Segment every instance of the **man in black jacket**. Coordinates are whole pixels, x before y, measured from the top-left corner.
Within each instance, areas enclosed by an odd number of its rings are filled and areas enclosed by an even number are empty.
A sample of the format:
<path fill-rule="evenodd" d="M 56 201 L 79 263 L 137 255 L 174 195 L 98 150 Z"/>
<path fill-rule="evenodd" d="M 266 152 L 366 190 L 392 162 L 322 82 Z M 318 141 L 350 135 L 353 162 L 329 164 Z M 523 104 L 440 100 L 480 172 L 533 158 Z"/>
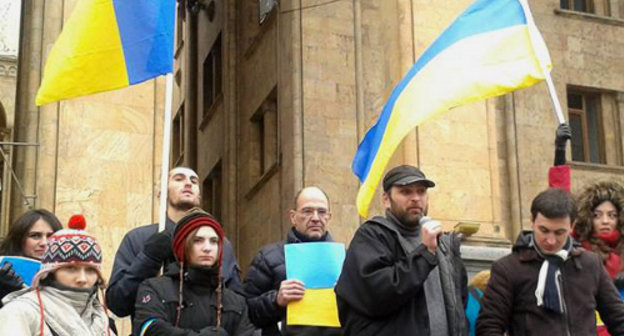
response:
<path fill-rule="evenodd" d="M 386 217 L 378 216 L 368 220 L 357 230 L 348 249 L 342 272 L 335 289 L 338 304 L 339 316 L 345 335 L 370 336 L 394 336 L 413 335 L 436 336 L 463 336 L 468 334 L 464 310 L 467 297 L 467 275 L 459 254 L 460 238 L 454 234 L 442 234 L 440 223 L 423 218 L 428 212 L 428 188 L 434 187 L 435 183 L 429 179 L 416 167 L 404 165 L 391 169 L 383 179 L 383 203 L 386 210 Z"/>
<path fill-rule="evenodd" d="M 168 265 L 175 262 L 171 248 L 171 241 L 177 221 L 183 217 L 187 211 L 200 205 L 199 177 L 193 170 L 183 167 L 176 167 L 169 172 L 167 197 L 168 201 L 166 229 L 159 233 L 157 223 L 143 226 L 133 229 L 125 235 L 117 251 L 109 284 L 106 293 L 106 300 L 109 308 L 119 317 L 134 315 L 134 305 L 139 285 L 146 279 L 157 276 L 162 266 L 167 270 Z M 234 256 L 232 247 L 227 238 L 224 242 L 223 267 L 222 272 L 226 287 L 237 292 L 242 292 L 238 265 Z"/>
<path fill-rule="evenodd" d="M 328 197 L 324 191 L 317 187 L 308 187 L 301 190 L 295 197 L 295 208 L 289 211 L 290 219 L 293 226 L 287 235 L 286 240 L 264 246 L 253 260 L 244 283 L 244 288 L 251 320 L 257 327 L 262 329 L 262 335 L 308 335 L 312 336 L 335 335 L 341 335 L 340 328 L 332 328 L 297 326 L 287 326 L 285 322 L 286 314 L 286 307 L 288 303 L 302 299 L 305 294 L 304 284 L 296 280 L 286 280 L 284 245 L 296 243 L 315 242 L 331 242 L 332 239 L 327 229 L 331 216 Z M 277 324 L 281 322 L 281 331 Z"/>

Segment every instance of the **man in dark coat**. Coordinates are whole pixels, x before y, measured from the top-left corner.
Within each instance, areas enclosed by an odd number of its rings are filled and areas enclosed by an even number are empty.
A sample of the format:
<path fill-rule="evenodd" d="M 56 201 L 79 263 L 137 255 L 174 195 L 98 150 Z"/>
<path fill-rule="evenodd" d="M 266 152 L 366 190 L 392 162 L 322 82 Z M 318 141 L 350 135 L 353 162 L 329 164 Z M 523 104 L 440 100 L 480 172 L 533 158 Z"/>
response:
<path fill-rule="evenodd" d="M 464 310 L 467 297 L 467 280 L 466 271 L 459 254 L 460 237 L 455 234 L 442 234 L 440 224 L 425 217 L 428 210 L 428 188 L 436 186 L 417 167 L 403 165 L 391 169 L 383 179 L 383 203 L 386 210 L 386 217 L 375 217 L 362 224 L 355 234 L 348 249 L 342 272 L 335 289 L 338 305 L 340 320 L 346 335 L 369 336 L 401 336 L 405 335 L 444 336 L 462 336 L 468 334 Z"/>
<path fill-rule="evenodd" d="M 199 178 L 193 170 L 183 167 L 176 167 L 169 172 L 167 197 L 168 201 L 166 226 L 164 231 L 159 233 L 157 223 L 143 226 L 133 229 L 125 235 L 116 253 L 110 282 L 106 292 L 107 305 L 117 316 L 122 317 L 134 314 L 134 305 L 139 285 L 145 280 L 157 276 L 163 264 L 166 272 L 169 265 L 175 262 L 171 248 L 171 241 L 177 221 L 183 217 L 187 211 L 200 204 Z M 222 274 L 226 285 L 229 289 L 242 293 L 242 288 L 238 267 L 231 244 L 225 239 Z"/>
<path fill-rule="evenodd" d="M 331 216 L 328 197 L 324 191 L 317 187 L 308 187 L 301 190 L 295 197 L 295 208 L 289 211 L 290 219 L 293 226 L 287 235 L 286 240 L 264 246 L 253 260 L 244 283 L 244 290 L 247 300 L 251 320 L 257 327 L 262 329 L 262 335 L 308 335 L 312 336 L 341 335 L 341 328 L 332 328 L 305 326 L 286 326 L 286 306 L 291 302 L 301 300 L 305 294 L 304 284 L 297 280 L 286 280 L 284 245 L 289 244 L 312 242 L 331 242 L 332 239 L 327 229 Z M 277 325 L 281 322 L 281 330 Z"/>
<path fill-rule="evenodd" d="M 482 307 L 477 322 L 476 331 L 477 335 L 501 335 L 507 331 L 511 336 L 520 335 L 576 336 L 574 335 L 596 335 L 596 323 L 595 310 L 599 312 L 611 335 L 624 335 L 624 304 L 605 270 L 599 257 L 593 253 L 579 248 L 570 236 L 576 214 L 576 207 L 569 193 L 564 190 L 552 188 L 540 193 L 533 201 L 531 207 L 531 218 L 533 231 L 522 232 L 514 246 L 511 254 L 497 261 L 493 265 L 488 286 L 482 301 Z"/>

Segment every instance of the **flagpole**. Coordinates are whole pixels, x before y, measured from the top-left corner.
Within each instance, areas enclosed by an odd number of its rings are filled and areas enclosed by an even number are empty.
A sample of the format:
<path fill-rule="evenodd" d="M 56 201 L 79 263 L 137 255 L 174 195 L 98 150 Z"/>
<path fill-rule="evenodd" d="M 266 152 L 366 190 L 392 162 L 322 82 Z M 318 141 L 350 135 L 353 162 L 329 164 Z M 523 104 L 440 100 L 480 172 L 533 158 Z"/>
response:
<path fill-rule="evenodd" d="M 554 84 L 552 80 L 550 72 L 546 71 L 545 70 L 546 77 L 546 81 L 550 95 L 553 107 L 554 107 L 555 113 L 556 116 L 559 122 L 559 124 L 562 124 L 566 122 L 565 118 L 562 111 L 559 99 L 558 98 Z"/>
<path fill-rule="evenodd" d="M 159 224 L 158 231 L 160 232 L 164 231 L 167 218 L 167 190 L 169 168 L 171 139 L 171 121 L 172 107 L 173 85 L 173 74 L 169 72 L 166 76 L 165 109 L 164 113 L 163 132 L 162 154 L 161 169 L 160 194 L 159 203 Z"/>

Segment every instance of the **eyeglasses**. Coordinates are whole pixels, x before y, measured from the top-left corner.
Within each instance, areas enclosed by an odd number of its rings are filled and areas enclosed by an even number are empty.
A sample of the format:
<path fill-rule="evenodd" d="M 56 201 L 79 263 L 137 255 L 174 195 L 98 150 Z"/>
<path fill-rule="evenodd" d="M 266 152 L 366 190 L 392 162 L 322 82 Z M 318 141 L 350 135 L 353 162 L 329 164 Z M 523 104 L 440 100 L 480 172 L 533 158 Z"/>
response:
<path fill-rule="evenodd" d="M 325 208 L 304 208 L 298 211 L 305 219 L 313 217 L 315 213 L 317 214 L 319 218 L 326 218 L 329 214 L 329 210 Z"/>

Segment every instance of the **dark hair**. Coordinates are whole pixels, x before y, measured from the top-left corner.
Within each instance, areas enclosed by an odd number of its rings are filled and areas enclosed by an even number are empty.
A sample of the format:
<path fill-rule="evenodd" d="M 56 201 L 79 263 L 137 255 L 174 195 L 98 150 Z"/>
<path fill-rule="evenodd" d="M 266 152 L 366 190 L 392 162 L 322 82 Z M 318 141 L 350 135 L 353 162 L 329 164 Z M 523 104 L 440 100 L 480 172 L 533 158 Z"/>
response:
<path fill-rule="evenodd" d="M 44 209 L 34 209 L 28 211 L 23 214 L 14 222 L 5 238 L 0 245 L 0 255 L 23 256 L 22 246 L 29 232 L 34 224 L 40 219 L 44 220 L 49 225 L 54 233 L 62 228 L 62 225 L 56 216 L 49 211 Z"/>
<path fill-rule="evenodd" d="M 330 202 L 329 198 L 327 194 L 324 190 L 317 186 L 310 186 L 301 189 L 297 192 L 294 198 L 294 210 L 297 210 L 298 204 L 298 200 L 302 192 L 306 189 L 311 188 L 315 188 L 322 192 L 326 199 L 328 204 L 328 209 L 330 206 Z"/>
<path fill-rule="evenodd" d="M 556 219 L 569 217 L 571 222 L 574 222 L 577 212 L 577 208 L 571 194 L 565 190 L 557 188 L 550 188 L 538 194 L 533 200 L 531 206 L 531 217 L 534 221 L 538 213 L 542 214 L 545 217 L 551 219 Z"/>

